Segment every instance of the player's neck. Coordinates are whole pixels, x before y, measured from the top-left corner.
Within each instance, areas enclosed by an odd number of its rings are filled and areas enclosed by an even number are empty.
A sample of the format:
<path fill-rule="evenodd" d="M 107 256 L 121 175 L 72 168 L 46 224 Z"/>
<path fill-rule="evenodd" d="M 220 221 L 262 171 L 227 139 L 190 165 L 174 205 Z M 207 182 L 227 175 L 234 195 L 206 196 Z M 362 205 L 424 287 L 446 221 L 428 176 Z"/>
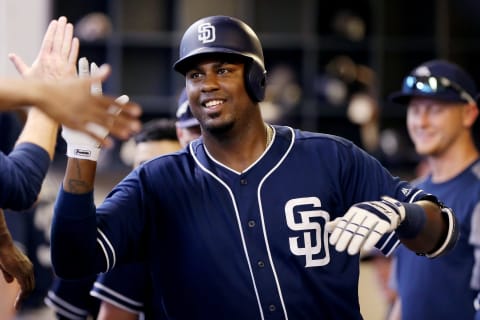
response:
<path fill-rule="evenodd" d="M 245 130 L 240 136 L 239 134 L 223 139 L 214 139 L 204 138 L 206 147 L 210 155 L 216 160 L 226 166 L 238 172 L 242 172 L 258 160 L 264 153 L 267 147 L 272 141 L 274 133 L 272 127 L 262 123 L 262 126 L 249 131 Z"/>
<path fill-rule="evenodd" d="M 429 157 L 427 158 L 432 176 L 432 181 L 439 183 L 447 181 L 455 177 L 462 172 L 475 161 L 479 158 L 479 153 L 474 144 L 461 145 L 457 144 L 456 147 L 449 150 L 440 155 Z"/>

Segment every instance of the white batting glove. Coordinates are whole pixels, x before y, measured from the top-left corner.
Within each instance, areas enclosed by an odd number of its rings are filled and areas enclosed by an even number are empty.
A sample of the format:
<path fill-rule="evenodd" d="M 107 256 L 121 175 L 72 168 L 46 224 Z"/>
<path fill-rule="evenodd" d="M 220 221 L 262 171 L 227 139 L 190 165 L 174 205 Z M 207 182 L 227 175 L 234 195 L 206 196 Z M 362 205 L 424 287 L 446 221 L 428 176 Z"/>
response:
<path fill-rule="evenodd" d="M 101 148 L 99 143 L 87 134 L 62 126 L 62 136 L 65 140 L 67 144 L 67 157 L 97 161 L 98 159 Z M 79 73 L 79 77 L 86 77 L 97 74 L 99 69 L 95 63 L 92 63 L 89 70 L 88 60 L 83 56 L 79 61 L 78 65 Z M 105 138 L 108 134 L 108 129 L 94 123 L 88 123 L 87 126 L 90 131 L 97 135 Z M 96 82 L 91 84 L 91 95 L 102 95 L 102 86 L 101 82 Z M 129 101 L 129 97 L 126 95 L 122 95 L 115 100 L 123 105 Z M 121 110 L 115 106 L 111 106 L 110 112 L 113 114 L 120 112 Z"/>
<path fill-rule="evenodd" d="M 405 209 L 399 201 L 390 197 L 384 196 L 381 201 L 362 202 L 354 205 L 347 211 L 345 215 L 327 223 L 325 227 L 327 231 L 331 233 L 329 243 L 334 246 L 337 251 L 342 252 L 347 249 L 348 254 L 353 255 L 359 254 L 362 248 L 367 251 L 372 249 L 384 234 L 395 230 L 405 218 Z"/>

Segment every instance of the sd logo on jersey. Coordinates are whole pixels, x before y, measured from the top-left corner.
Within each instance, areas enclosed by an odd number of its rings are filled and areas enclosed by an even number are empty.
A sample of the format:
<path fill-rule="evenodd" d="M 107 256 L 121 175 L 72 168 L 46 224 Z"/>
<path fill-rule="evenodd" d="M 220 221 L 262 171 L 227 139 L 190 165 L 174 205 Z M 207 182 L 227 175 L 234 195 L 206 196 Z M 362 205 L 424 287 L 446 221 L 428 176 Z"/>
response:
<path fill-rule="evenodd" d="M 298 231 L 302 236 L 290 237 L 289 240 L 290 251 L 297 256 L 305 256 L 306 262 L 305 267 L 314 267 L 326 265 L 330 262 L 329 248 L 326 229 L 325 231 L 319 222 L 320 220 L 329 221 L 330 219 L 328 212 L 319 209 L 321 206 L 321 200 L 315 197 L 307 197 L 289 200 L 285 206 L 286 221 L 289 228 L 294 231 Z M 298 211 L 300 207 L 305 208 L 307 206 L 312 206 L 313 210 L 304 211 L 306 210 Z"/>

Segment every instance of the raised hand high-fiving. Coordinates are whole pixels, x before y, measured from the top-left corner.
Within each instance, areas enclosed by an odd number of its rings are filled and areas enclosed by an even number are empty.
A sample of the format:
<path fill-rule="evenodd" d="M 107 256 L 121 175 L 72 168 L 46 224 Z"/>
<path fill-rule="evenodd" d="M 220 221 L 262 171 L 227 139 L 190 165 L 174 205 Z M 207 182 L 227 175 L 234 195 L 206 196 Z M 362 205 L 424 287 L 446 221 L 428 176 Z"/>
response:
<path fill-rule="evenodd" d="M 55 120 L 70 128 L 84 132 L 102 144 L 104 139 L 96 134 L 91 128 L 90 123 L 95 123 L 109 128 L 110 134 L 121 139 L 125 139 L 140 129 L 140 123 L 138 119 L 141 113 L 140 107 L 134 103 L 119 104 L 113 97 L 90 94 L 90 85 L 94 83 L 100 83 L 106 80 L 110 73 L 108 65 L 100 69 L 97 73 L 81 79 L 77 78 L 76 66 L 79 49 L 79 41 L 74 35 L 74 27 L 65 17 L 61 17 L 57 20 L 52 20 L 47 29 L 38 55 L 30 67 L 17 55 L 12 53 L 9 57 L 19 73 L 28 78 L 52 81 L 61 81 L 65 88 L 64 94 L 51 89 L 47 84 L 45 90 L 50 92 L 59 103 L 52 103 L 52 96 L 48 97 L 48 103 L 39 103 L 37 106 Z M 113 104 L 122 109 L 122 113 L 118 115 L 112 114 L 109 110 Z M 79 90 L 85 90 L 83 94 L 78 94 Z"/>

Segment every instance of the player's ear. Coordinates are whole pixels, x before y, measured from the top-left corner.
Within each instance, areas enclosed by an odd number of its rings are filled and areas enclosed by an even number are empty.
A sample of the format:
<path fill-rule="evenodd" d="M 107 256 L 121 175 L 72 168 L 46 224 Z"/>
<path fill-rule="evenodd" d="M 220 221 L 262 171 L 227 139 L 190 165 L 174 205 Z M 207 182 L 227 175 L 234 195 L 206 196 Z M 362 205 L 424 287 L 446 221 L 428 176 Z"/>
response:
<path fill-rule="evenodd" d="M 465 105 L 464 110 L 464 114 L 463 118 L 465 120 L 463 121 L 465 126 L 469 128 L 472 127 L 478 117 L 479 113 L 479 109 L 477 105 L 478 104 L 470 103 Z"/>

